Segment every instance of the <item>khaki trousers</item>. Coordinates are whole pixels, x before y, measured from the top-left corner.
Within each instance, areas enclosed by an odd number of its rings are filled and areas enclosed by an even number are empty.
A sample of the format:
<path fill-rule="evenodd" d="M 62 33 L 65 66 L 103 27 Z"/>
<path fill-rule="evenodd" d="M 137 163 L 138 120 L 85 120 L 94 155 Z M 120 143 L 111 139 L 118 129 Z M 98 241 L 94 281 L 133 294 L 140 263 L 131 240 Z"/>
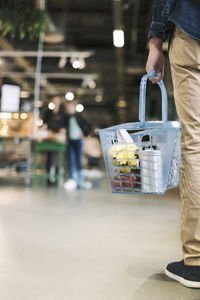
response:
<path fill-rule="evenodd" d="M 182 126 L 181 141 L 181 156 L 180 179 L 181 209 L 181 238 L 183 246 L 183 251 L 184 261 L 186 265 L 196 265 L 200 266 L 200 42 L 192 38 L 185 34 L 176 27 L 171 43 L 170 54 L 170 59 L 174 91 L 175 102 L 178 115 Z"/>

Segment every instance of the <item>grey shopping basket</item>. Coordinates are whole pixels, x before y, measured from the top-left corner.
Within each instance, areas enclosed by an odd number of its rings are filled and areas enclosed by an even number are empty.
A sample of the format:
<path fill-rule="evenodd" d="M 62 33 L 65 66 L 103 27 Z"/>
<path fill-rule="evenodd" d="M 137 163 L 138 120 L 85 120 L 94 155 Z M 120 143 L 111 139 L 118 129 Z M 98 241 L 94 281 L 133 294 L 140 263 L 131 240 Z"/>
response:
<path fill-rule="evenodd" d="M 162 121 L 145 121 L 146 88 L 147 78 L 157 76 L 155 71 L 142 77 L 140 85 L 139 106 L 139 118 L 140 122 L 128 123 L 99 130 L 100 140 L 109 181 L 113 193 L 147 193 L 160 194 L 165 193 L 166 190 L 177 186 L 179 179 L 180 151 L 180 123 L 177 121 L 167 121 L 167 95 L 165 87 L 162 81 L 157 82 L 161 90 L 162 100 Z"/>

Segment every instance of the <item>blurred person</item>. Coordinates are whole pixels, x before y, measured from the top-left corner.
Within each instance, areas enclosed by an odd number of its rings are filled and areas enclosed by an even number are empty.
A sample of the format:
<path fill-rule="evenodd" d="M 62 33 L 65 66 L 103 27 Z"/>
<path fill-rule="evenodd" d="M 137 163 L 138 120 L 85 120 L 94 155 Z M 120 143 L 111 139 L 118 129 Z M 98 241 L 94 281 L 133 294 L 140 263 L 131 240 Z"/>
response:
<path fill-rule="evenodd" d="M 174 91 L 175 102 L 178 115 L 181 122 L 181 155 L 180 178 L 181 212 L 181 235 L 183 255 L 183 259 L 177 262 L 168 264 L 165 270 L 166 275 L 180 282 L 187 287 L 200 288 L 200 186 L 199 182 L 200 172 L 200 107 L 199 103 L 200 83 L 200 1 L 192 0 L 155 0 L 153 8 L 153 21 L 149 30 L 150 48 L 146 69 L 149 74 L 153 69 L 158 71 L 157 78 L 151 79 L 154 84 L 163 78 L 164 71 L 165 59 L 162 48 L 162 42 L 170 36 L 170 61 Z"/>
<path fill-rule="evenodd" d="M 54 134 L 55 133 L 61 133 L 63 129 L 63 122 L 64 116 L 65 116 L 63 107 L 61 104 L 61 100 L 59 96 L 55 96 L 50 99 L 49 104 L 51 103 L 51 106 L 45 111 L 43 119 L 44 125 L 49 130 L 50 134 L 50 136 Z M 55 176 L 57 172 L 57 161 L 58 157 L 56 152 L 49 151 L 48 153 L 47 151 L 47 172 L 51 175 L 49 179 L 48 178 L 47 183 L 49 186 L 57 184 L 56 183 Z"/>
<path fill-rule="evenodd" d="M 91 132 L 93 127 L 91 122 L 83 117 L 83 116 L 76 112 L 76 105 L 75 101 L 70 103 L 66 103 L 65 108 L 66 113 L 64 121 L 65 127 L 67 131 L 67 145 L 68 143 L 67 159 L 69 166 L 69 177 L 68 181 L 64 184 L 64 188 L 68 190 L 73 190 L 77 188 L 87 189 L 91 188 L 91 182 L 85 182 L 84 180 L 82 163 L 83 145 L 83 136 L 87 137 Z"/>
<path fill-rule="evenodd" d="M 93 167 L 102 168 L 102 153 L 99 139 L 95 134 L 91 134 L 90 136 L 83 140 L 83 152 L 84 154 L 87 158 L 88 167 L 91 168 Z"/>

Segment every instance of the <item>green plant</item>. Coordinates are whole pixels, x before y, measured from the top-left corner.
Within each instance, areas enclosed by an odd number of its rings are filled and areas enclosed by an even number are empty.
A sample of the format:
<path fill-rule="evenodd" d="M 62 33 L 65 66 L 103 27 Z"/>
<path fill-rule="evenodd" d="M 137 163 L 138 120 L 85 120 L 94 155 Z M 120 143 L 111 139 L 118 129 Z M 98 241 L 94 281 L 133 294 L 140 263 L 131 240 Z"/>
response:
<path fill-rule="evenodd" d="M 2 20 L 2 24 L 1 28 L 3 36 L 10 35 L 12 39 L 13 38 L 17 37 L 22 40 L 27 37 L 29 40 L 33 40 L 38 38 L 40 34 L 44 32 L 46 26 L 47 16 L 47 11 L 34 8 L 28 7 L 20 11 L 6 8 L 2 11 L 1 20 Z"/>

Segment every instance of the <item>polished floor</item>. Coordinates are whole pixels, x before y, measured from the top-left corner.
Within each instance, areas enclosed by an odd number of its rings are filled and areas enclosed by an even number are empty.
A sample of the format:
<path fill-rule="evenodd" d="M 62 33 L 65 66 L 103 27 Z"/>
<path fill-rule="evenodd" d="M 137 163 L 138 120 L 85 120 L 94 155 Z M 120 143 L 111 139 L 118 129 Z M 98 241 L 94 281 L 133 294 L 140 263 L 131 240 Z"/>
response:
<path fill-rule="evenodd" d="M 165 196 L 130 196 L 112 195 L 105 184 L 102 190 L 67 192 L 63 190 L 40 188 L 35 189 L 0 185 L 0 299 L 5 300 L 149 300 L 200 300 L 200 290 L 189 289 L 167 278 L 163 273 L 164 267 L 167 263 L 181 258 L 181 252 L 179 238 L 179 196 L 177 190 L 167 192 Z"/>

